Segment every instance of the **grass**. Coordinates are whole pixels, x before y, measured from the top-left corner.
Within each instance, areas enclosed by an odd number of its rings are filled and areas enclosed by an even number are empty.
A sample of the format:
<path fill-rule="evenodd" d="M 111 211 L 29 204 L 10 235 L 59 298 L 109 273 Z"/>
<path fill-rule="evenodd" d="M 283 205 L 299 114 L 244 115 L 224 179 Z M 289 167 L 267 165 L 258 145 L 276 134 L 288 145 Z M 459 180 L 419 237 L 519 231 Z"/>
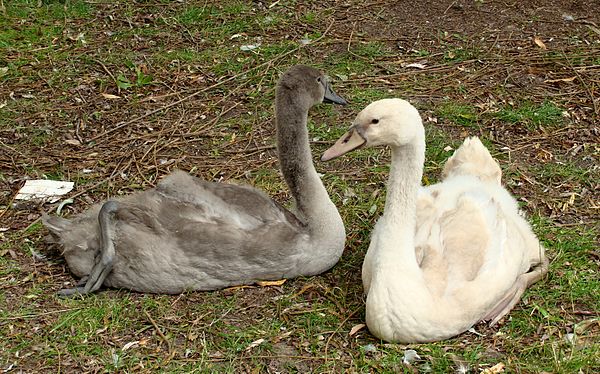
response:
<path fill-rule="evenodd" d="M 440 105 L 439 109 L 437 111 L 440 117 L 459 125 L 467 127 L 476 127 L 478 119 L 478 113 L 476 108 L 471 105 L 466 105 L 457 103 L 453 101 L 449 101 L 451 102 L 446 102 Z"/>
<path fill-rule="evenodd" d="M 449 35 L 433 21 L 425 26 L 416 21 L 420 16 L 405 17 L 392 32 L 383 27 L 382 15 L 395 22 L 397 14 L 383 3 L 328 3 L 274 2 L 265 6 L 238 1 L 206 2 L 101 3 L 74 0 L 62 2 L 6 1 L 0 15 L 0 162 L 0 337 L 4 342 L 0 357 L 0 369 L 28 371 L 302 372 L 453 372 L 463 368 L 476 373 L 502 362 L 509 372 L 593 373 L 600 370 L 597 315 L 599 295 L 596 211 L 592 208 L 597 188 L 596 149 L 587 145 L 574 155 L 565 150 L 590 142 L 595 126 L 591 103 L 580 80 L 520 89 L 481 86 L 489 79 L 508 83 L 529 75 L 526 65 L 535 66 L 550 78 L 572 65 L 589 83 L 598 77 L 587 66 L 597 60 L 592 47 L 566 43 L 563 53 L 538 54 L 517 44 L 496 44 L 496 36 Z M 72 215 L 109 196 L 143 190 L 176 167 L 208 179 L 252 184 L 289 206 L 289 193 L 277 169 L 274 147 L 273 88 L 280 73 L 295 62 L 314 65 L 330 74 L 335 90 L 350 101 L 348 108 L 320 105 L 311 112 L 309 128 L 315 159 L 349 127 L 355 114 L 373 100 L 397 96 L 415 101 L 425 119 L 427 144 L 424 185 L 437 182 L 445 161 L 468 135 L 479 135 L 500 162 L 508 187 L 518 198 L 553 261 L 547 278 L 530 288 L 508 318 L 496 327 L 475 326 L 477 334 L 469 332 L 443 342 L 413 345 L 389 344 L 376 339 L 364 328 L 351 335 L 349 331 L 365 321 L 360 269 L 372 229 L 384 206 L 389 154 L 386 150 L 365 149 L 317 167 L 347 227 L 347 246 L 339 264 L 321 276 L 294 279 L 275 287 L 256 287 L 168 296 L 109 290 L 81 299 L 57 299 L 55 292 L 73 279 L 59 252 L 44 242 L 46 231 L 36 219 L 53 205 L 22 204 L 11 209 L 12 197 L 25 177 L 76 181 L 76 197 L 65 213 Z M 421 357 L 411 368 L 402 364 L 406 349 L 414 349 Z M 425 63 L 426 69 L 404 68 L 410 62 Z M 259 43 L 257 50 L 241 51 L 240 46 Z M 515 54 L 534 63 L 513 64 Z M 539 161 L 535 155 L 544 151 L 553 156 Z M 530 40 L 515 30 L 514 40 Z M 580 37 L 566 33 L 565 41 Z M 66 143 L 77 138 L 81 145 Z"/>
<path fill-rule="evenodd" d="M 506 107 L 500 110 L 497 114 L 498 118 L 506 122 L 514 124 L 524 124 L 528 129 L 533 130 L 541 126 L 552 127 L 558 127 L 563 124 L 562 109 L 552 102 L 546 101 L 539 105 L 526 102 L 518 106 L 512 107 Z"/>

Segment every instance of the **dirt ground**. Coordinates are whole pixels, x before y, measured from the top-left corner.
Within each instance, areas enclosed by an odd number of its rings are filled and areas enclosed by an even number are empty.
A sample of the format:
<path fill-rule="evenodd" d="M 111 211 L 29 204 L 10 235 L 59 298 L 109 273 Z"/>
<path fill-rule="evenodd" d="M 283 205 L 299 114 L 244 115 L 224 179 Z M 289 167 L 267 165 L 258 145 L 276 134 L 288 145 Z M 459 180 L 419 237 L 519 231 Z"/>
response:
<path fill-rule="evenodd" d="M 189 5 L 143 2 L 133 5 L 92 2 L 89 16 L 44 22 L 9 14 L 7 24 L 15 28 L 14 44 L 0 54 L 0 66 L 16 66 L 17 73 L 0 79 L 0 120 L 0 256 L 3 260 L 0 267 L 0 336 L 8 340 L 0 369 L 27 372 L 175 371 L 284 372 L 456 372 L 465 360 L 474 373 L 504 361 L 508 372 L 567 372 L 576 366 L 582 374 L 600 370 L 597 358 L 567 366 L 551 353 L 578 323 L 598 319 L 597 289 L 576 298 L 561 281 L 573 268 L 581 279 L 597 277 L 600 260 L 598 249 L 598 209 L 600 205 L 600 2 L 588 0 L 558 1 L 374 1 L 252 2 L 250 13 L 262 16 L 271 12 L 287 20 L 277 32 L 249 29 L 241 37 L 251 42 L 260 37 L 263 44 L 297 41 L 314 34 L 322 37 L 316 45 L 262 57 L 238 68 L 216 69 L 225 63 L 218 57 L 197 64 L 151 58 L 159 47 L 193 46 L 197 51 L 225 48 L 228 42 L 212 41 L 210 31 L 165 21 L 164 30 L 149 35 L 137 31 L 130 37 L 116 37 L 120 31 L 145 30 Z M 290 198 L 277 170 L 271 108 L 251 95 L 271 95 L 274 81 L 290 61 L 317 64 L 334 71 L 335 89 L 356 104 L 319 115 L 314 121 L 338 121 L 340 134 L 369 96 L 360 92 L 378 91 L 408 98 L 419 107 L 430 132 L 443 133 L 455 144 L 468 135 L 480 135 L 492 144 L 504 171 L 504 181 L 529 215 L 540 217 L 545 242 L 558 241 L 565 230 L 590 231 L 596 244 L 582 253 L 582 264 L 550 247 L 554 273 L 545 286 L 563 297 L 548 310 L 561 321 L 538 324 L 527 315 L 533 304 L 549 303 L 543 291 L 534 291 L 520 307 L 517 322 L 504 324 L 509 338 L 484 325 L 476 329 L 484 338 L 472 333 L 438 345 L 392 346 L 374 339 L 364 328 L 350 336 L 351 329 L 365 321 L 359 269 L 375 216 L 359 215 L 348 207 L 340 207 L 344 220 L 356 219 L 362 226 L 350 229 L 345 256 L 335 269 L 319 277 L 289 281 L 283 286 L 188 294 L 178 297 L 147 296 L 114 289 L 88 299 L 64 301 L 53 296 L 57 290 L 74 280 L 56 248 L 49 247 L 43 239 L 47 231 L 38 225 L 41 214 L 55 209 L 57 205 L 13 201 L 24 180 L 50 177 L 77 182 L 66 210 L 70 216 L 103 199 L 149 187 L 176 167 L 209 180 L 258 184 L 282 204 Z M 98 333 L 88 340 L 122 353 L 124 343 L 134 341 L 142 349 L 122 368 L 105 352 L 91 353 L 80 347 L 62 347 L 59 335 L 78 337 L 77 327 L 62 331 L 67 321 L 59 316 L 85 307 L 112 310 L 89 328 Z M 368 196 L 376 196 L 385 186 L 386 171 L 374 170 L 374 159 L 385 165 L 389 157 L 338 160 L 318 167 Z M 560 126 L 532 121 L 531 126 L 512 125 L 497 113 L 525 103 L 538 107 L 550 102 L 560 108 Z M 117 81 L 116 61 L 125 54 L 138 66 L 137 79 L 151 73 L 155 84 L 126 89 L 102 82 Z M 39 25 L 61 28 L 58 36 L 49 42 L 54 55 L 44 53 L 44 46 L 22 44 L 19 34 Z M 254 335 L 240 333 L 268 320 L 278 321 L 277 333 L 266 333 L 269 350 L 253 351 Z M 476 121 L 467 114 L 449 114 L 440 109 L 450 102 L 474 108 Z M 419 366 L 402 365 L 402 351 L 414 347 L 424 359 Z M 315 158 L 337 137 L 320 135 L 312 144 Z M 443 165 L 432 161 L 425 176 L 434 181 Z M 358 50 L 375 42 L 385 47 L 370 56 Z M 232 20 L 215 14 L 213 27 L 222 27 Z M 339 203 L 351 195 L 328 186 Z M 600 328 L 592 323 L 586 338 L 597 340 Z M 114 327 L 120 312 L 137 315 Z M 248 127 L 234 121 L 253 113 Z M 348 67 L 340 68 L 339 56 L 348 56 Z M 224 304 L 223 310 L 205 310 L 201 307 Z M 125 304 L 111 304 L 110 299 L 126 298 Z M 97 94 L 101 92 L 126 99 L 116 100 Z M 373 168 L 365 175 L 365 161 Z M 227 336 L 243 336 L 232 343 Z M 90 41 L 82 44 L 80 32 Z M 558 345 L 543 344 L 555 338 Z M 363 64 L 353 69 L 353 59 Z M 330 328 L 312 328 L 320 323 Z"/>

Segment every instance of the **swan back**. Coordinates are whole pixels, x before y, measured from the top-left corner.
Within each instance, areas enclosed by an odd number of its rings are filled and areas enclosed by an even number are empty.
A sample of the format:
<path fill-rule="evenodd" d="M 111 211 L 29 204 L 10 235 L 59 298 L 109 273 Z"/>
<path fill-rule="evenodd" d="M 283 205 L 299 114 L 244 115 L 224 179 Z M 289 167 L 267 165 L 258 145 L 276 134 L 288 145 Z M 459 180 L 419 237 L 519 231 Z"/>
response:
<path fill-rule="evenodd" d="M 445 179 L 455 176 L 464 175 L 462 176 L 470 175 L 474 176 L 486 183 L 490 183 L 500 185 L 502 173 L 498 163 L 493 159 L 488 150 L 477 137 L 470 137 L 465 139 L 463 143 L 448 160 L 445 165 L 442 174 L 442 178 Z"/>

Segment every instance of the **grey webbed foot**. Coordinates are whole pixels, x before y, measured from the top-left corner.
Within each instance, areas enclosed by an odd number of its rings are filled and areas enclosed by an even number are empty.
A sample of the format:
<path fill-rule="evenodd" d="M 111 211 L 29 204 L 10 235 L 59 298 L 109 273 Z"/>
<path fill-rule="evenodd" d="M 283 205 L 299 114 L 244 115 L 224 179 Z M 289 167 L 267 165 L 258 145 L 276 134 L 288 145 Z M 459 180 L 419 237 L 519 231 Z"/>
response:
<path fill-rule="evenodd" d="M 83 293 L 84 286 L 87 282 L 88 278 L 87 274 L 79 280 L 73 288 L 68 288 L 59 290 L 57 293 L 58 296 L 67 297 Z"/>

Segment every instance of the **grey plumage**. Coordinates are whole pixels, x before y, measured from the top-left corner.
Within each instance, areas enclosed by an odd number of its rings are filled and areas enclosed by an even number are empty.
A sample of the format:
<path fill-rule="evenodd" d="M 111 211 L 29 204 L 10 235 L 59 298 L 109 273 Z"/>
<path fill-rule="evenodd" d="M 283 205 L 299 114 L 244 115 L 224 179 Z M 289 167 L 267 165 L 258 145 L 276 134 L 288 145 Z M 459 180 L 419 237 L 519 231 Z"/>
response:
<path fill-rule="evenodd" d="M 207 182 L 180 171 L 174 172 L 159 182 L 156 188 L 117 199 L 113 202 L 97 205 L 70 220 L 46 216 L 42 220 L 64 249 L 64 255 L 72 272 L 79 277 L 84 277 L 85 285 L 64 292 L 64 294 L 92 292 L 101 285 L 131 289 L 135 291 L 172 294 L 190 290 L 210 290 L 259 281 L 318 274 L 328 269 L 338 261 L 344 247 L 345 233 L 342 221 L 334 205 L 329 199 L 312 163 L 306 126 L 308 110 L 326 97 L 345 104 L 329 87 L 325 78 L 318 70 L 304 66 L 294 66 L 282 76 L 277 87 L 276 118 L 281 168 L 298 208 L 297 214 L 288 211 L 261 191 L 245 186 Z"/>

